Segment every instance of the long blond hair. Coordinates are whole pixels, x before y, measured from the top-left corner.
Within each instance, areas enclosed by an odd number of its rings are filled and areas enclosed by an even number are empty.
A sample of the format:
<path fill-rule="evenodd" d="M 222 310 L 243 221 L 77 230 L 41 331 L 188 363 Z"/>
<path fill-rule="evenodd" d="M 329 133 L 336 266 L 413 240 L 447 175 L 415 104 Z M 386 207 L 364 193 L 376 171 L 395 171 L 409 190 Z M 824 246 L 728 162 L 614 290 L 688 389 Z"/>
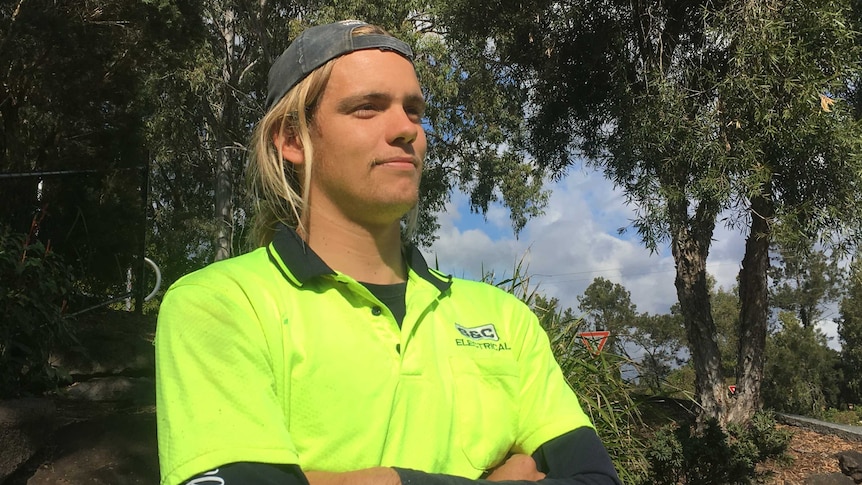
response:
<path fill-rule="evenodd" d="M 295 86 L 264 115 L 252 133 L 249 162 L 247 174 L 251 194 L 254 198 L 255 213 L 251 231 L 251 241 L 256 246 L 265 246 L 271 242 L 276 228 L 280 223 L 303 230 L 308 229 L 302 227 L 309 209 L 308 196 L 313 166 L 313 148 L 310 135 L 310 127 L 316 108 L 330 77 L 333 64 L 338 59 L 333 59 L 313 71 Z M 273 139 L 278 132 L 287 138 L 298 137 L 303 147 L 304 161 L 301 171 L 294 163 L 282 159 L 281 154 Z M 381 28 L 370 24 L 355 29 L 352 35 L 392 35 Z M 407 234 L 411 236 L 416 225 L 418 206 L 410 211 L 406 218 Z"/>

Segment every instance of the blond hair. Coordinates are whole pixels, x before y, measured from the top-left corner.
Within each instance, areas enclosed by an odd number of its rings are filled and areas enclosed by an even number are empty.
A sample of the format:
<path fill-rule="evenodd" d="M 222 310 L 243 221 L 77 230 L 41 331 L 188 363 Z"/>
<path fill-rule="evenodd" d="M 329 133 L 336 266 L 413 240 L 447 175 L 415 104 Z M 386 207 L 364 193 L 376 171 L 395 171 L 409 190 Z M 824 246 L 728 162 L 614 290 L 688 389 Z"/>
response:
<path fill-rule="evenodd" d="M 247 173 L 251 194 L 254 198 L 255 213 L 250 236 L 254 246 L 265 246 L 271 242 L 276 228 L 281 223 L 303 231 L 309 208 L 307 197 L 311 179 L 314 155 L 310 132 L 310 128 L 316 108 L 330 77 L 333 64 L 338 59 L 333 59 L 313 71 L 295 86 L 265 114 L 253 131 L 250 149 L 250 157 Z M 287 138 L 298 137 L 303 149 L 304 161 L 301 171 L 295 163 L 282 159 L 279 148 L 275 146 L 274 138 L 277 133 Z M 352 35 L 391 35 L 379 26 L 365 25 L 354 30 Z M 410 238 L 415 229 L 418 216 L 418 205 L 406 215 L 406 233 Z"/>

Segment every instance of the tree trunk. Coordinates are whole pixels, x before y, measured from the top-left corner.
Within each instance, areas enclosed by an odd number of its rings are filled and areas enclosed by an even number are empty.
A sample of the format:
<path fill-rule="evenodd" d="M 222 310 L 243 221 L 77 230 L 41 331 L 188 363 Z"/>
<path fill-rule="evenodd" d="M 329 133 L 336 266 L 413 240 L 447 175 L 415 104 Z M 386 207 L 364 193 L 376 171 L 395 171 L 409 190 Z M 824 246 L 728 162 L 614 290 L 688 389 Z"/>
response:
<path fill-rule="evenodd" d="M 236 101 L 231 91 L 234 82 L 236 29 L 236 12 L 232 9 L 228 8 L 223 11 L 222 19 L 221 36 L 224 43 L 224 63 L 222 67 L 222 78 L 220 110 L 217 117 L 218 121 L 218 126 L 213 127 L 216 134 L 216 171 L 215 214 L 217 229 L 215 244 L 215 261 L 228 259 L 231 255 L 234 223 L 233 218 L 233 162 L 229 147 L 233 147 L 233 142 L 227 135 L 233 119 L 232 114 L 238 112 L 235 108 Z"/>
<path fill-rule="evenodd" d="M 215 260 L 217 261 L 229 258 L 231 254 L 233 231 L 233 206 L 232 202 L 233 196 L 232 171 L 232 163 L 229 153 L 223 147 L 217 151 L 217 169 L 215 198 L 216 196 L 216 219 L 217 227 Z"/>
<path fill-rule="evenodd" d="M 704 227 L 692 229 L 683 225 L 672 229 L 672 250 L 676 266 L 675 284 L 685 325 L 696 376 L 695 383 L 696 398 L 701 407 L 698 419 L 699 424 L 703 424 L 706 418 L 715 418 L 724 423 L 726 394 L 721 371 L 721 356 L 716 340 L 716 328 L 712 317 L 706 269 L 706 263 L 714 225 L 704 223 Z M 697 225 L 696 221 L 688 224 Z"/>
<path fill-rule="evenodd" d="M 761 389 L 764 367 L 768 312 L 768 297 L 767 272 L 769 268 L 770 220 L 774 213 L 774 203 L 762 195 L 752 198 L 751 224 L 739 277 L 740 313 L 738 334 L 739 338 L 737 369 L 737 386 L 733 404 L 729 414 L 729 422 L 741 423 L 749 420 L 761 406 Z"/>

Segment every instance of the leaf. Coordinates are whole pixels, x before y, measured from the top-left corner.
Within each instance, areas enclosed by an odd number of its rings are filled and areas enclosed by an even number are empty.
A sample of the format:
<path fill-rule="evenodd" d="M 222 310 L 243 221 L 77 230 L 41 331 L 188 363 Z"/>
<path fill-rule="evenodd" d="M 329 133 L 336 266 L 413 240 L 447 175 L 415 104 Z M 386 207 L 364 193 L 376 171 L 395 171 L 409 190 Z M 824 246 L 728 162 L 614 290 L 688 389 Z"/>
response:
<path fill-rule="evenodd" d="M 832 112 L 831 106 L 835 104 L 835 100 L 824 94 L 819 94 L 820 102 L 821 109 L 825 112 Z"/>

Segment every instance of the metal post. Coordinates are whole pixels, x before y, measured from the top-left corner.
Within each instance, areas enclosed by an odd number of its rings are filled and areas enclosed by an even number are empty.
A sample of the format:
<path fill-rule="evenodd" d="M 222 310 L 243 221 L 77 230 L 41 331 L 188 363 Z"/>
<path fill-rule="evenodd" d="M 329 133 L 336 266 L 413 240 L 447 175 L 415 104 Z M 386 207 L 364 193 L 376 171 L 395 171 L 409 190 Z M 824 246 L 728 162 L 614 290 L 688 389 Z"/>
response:
<path fill-rule="evenodd" d="M 145 296 L 147 294 L 146 283 L 146 265 L 144 259 L 146 255 L 146 246 L 148 201 L 149 191 L 149 173 L 150 155 L 147 151 L 145 164 L 141 167 L 141 207 L 142 211 L 141 216 L 141 232 L 138 263 L 138 274 L 139 276 L 137 284 L 135 310 L 138 315 L 142 315 Z"/>

